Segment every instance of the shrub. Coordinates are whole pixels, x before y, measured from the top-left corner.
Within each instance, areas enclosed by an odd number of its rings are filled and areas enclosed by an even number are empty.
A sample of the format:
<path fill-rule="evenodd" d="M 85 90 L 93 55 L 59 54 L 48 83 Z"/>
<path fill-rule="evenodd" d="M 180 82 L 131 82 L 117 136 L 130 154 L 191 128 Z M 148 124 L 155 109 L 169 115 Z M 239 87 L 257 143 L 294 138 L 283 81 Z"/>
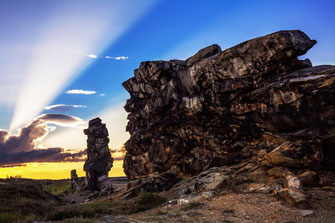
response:
<path fill-rule="evenodd" d="M 192 202 L 188 204 L 186 205 L 188 206 L 183 207 L 182 210 L 186 211 L 191 209 L 200 208 L 202 205 L 203 207 L 203 204 L 198 202 Z"/>
<path fill-rule="evenodd" d="M 143 211 L 157 207 L 162 204 L 166 202 L 167 202 L 167 198 L 163 197 L 159 195 L 148 192 L 141 192 L 138 199 L 137 204 L 138 211 Z"/>

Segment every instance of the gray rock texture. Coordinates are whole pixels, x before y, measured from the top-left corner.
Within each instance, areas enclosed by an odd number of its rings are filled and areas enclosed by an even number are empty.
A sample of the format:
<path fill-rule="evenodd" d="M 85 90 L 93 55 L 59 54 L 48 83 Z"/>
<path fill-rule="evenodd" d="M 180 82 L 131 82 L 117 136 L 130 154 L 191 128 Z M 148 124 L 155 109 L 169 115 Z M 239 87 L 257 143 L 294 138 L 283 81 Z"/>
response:
<path fill-rule="evenodd" d="M 107 193 L 106 191 L 113 191 L 113 188 L 109 182 L 105 182 L 105 180 L 108 180 L 108 173 L 113 165 L 113 159 L 109 150 L 108 143 L 109 143 L 108 132 L 106 125 L 102 123 L 100 118 L 96 118 L 89 121 L 89 127 L 84 130 L 84 134 L 88 136 L 87 143 L 87 158 L 84 165 L 84 171 L 86 171 L 87 185 L 90 190 L 98 190 Z M 109 188 L 105 188 L 106 185 Z"/>

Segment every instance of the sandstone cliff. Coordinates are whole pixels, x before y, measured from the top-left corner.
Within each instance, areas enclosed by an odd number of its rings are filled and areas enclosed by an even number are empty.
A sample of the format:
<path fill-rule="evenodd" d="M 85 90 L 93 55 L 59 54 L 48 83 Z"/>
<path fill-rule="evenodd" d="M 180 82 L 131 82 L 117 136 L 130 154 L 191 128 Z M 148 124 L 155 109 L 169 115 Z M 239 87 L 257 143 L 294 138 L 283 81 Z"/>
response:
<path fill-rule="evenodd" d="M 149 190 L 167 190 L 183 176 L 194 176 L 213 167 L 230 166 L 245 162 L 251 163 L 261 168 L 264 173 L 274 167 L 282 167 L 297 174 L 299 170 L 318 170 L 332 168 L 335 160 L 334 146 L 335 142 L 335 66 L 313 66 L 309 60 L 298 60 L 299 56 L 305 54 L 316 42 L 299 30 L 282 31 L 247 41 L 223 51 L 217 44 L 203 49 L 187 60 L 153 61 L 142 62 L 132 78 L 122 84 L 131 95 L 124 108 L 129 112 L 127 129 L 131 136 L 126 145 L 127 154 L 124 160 L 124 170 L 130 181 L 129 187 L 141 185 Z"/>

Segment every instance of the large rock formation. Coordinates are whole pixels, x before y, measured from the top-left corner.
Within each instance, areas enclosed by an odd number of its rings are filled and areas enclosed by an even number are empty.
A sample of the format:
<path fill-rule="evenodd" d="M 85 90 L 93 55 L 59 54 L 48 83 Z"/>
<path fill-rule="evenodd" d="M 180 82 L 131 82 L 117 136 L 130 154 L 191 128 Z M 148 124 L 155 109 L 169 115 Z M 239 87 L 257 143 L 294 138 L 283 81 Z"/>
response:
<path fill-rule="evenodd" d="M 84 165 L 84 171 L 86 171 L 87 185 L 90 190 L 98 190 L 104 193 L 108 193 L 113 191 L 113 188 L 111 184 L 108 179 L 108 173 L 113 165 L 113 159 L 111 156 L 108 145 L 109 141 L 108 135 L 108 131 L 105 124 L 102 124 L 100 118 L 96 118 L 89 121 L 89 127 L 84 130 L 84 134 L 88 136 L 87 143 L 87 159 Z"/>
<path fill-rule="evenodd" d="M 127 153 L 124 160 L 124 170 L 130 181 L 129 186 L 146 188 L 148 190 L 164 190 L 170 188 L 180 176 L 195 175 L 212 167 L 236 165 L 246 161 L 261 167 L 264 173 L 272 168 L 281 167 L 291 169 L 297 174 L 297 169 L 312 169 L 333 168 L 335 161 L 334 147 L 335 143 L 335 66 L 312 66 L 309 60 L 298 60 L 299 56 L 305 54 L 316 42 L 299 30 L 282 31 L 247 41 L 223 51 L 216 45 L 209 46 L 185 61 L 179 60 L 142 62 L 132 78 L 122 84 L 132 97 L 126 101 L 125 110 L 129 112 L 127 129 L 131 136 L 126 145 Z"/>

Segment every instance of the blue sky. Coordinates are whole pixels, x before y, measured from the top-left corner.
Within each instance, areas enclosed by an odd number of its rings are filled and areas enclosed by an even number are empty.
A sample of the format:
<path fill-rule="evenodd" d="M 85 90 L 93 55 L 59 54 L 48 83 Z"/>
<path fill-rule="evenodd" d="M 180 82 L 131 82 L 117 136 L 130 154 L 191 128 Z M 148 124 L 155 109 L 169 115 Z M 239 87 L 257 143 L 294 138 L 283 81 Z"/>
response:
<path fill-rule="evenodd" d="M 217 42 L 223 50 L 246 40 L 281 30 L 290 29 L 299 29 L 319 42 L 304 57 L 310 58 L 314 65 L 335 63 L 335 26 L 334 1 L 288 0 L 275 1 L 263 0 L 242 0 L 238 1 L 218 0 L 201 1 L 197 0 L 91 0 L 51 0 L 47 1 L 37 0 L 0 0 L 0 85 L 0 129 L 10 129 L 14 133 L 16 129 L 30 123 L 36 116 L 46 113 L 58 113 L 79 117 L 85 121 L 97 115 L 105 117 L 116 139 L 121 138 L 120 143 L 128 137 L 125 133 L 126 115 L 122 108 L 128 95 L 121 84 L 133 75 L 133 70 L 137 68 L 141 61 L 156 60 L 185 59 L 204 47 Z M 57 127 L 56 131 L 51 132 L 46 140 L 48 146 L 75 147 L 83 147 L 81 143 L 75 144 L 61 142 L 61 132 L 69 132 L 68 127 Z M 44 110 L 43 107 L 57 104 L 78 105 L 83 107 Z M 74 89 L 95 91 L 95 94 L 67 94 L 65 91 Z M 76 130 L 78 136 L 82 132 Z M 111 119 L 107 114 L 113 114 Z M 51 140 L 54 135 L 56 140 Z"/>

